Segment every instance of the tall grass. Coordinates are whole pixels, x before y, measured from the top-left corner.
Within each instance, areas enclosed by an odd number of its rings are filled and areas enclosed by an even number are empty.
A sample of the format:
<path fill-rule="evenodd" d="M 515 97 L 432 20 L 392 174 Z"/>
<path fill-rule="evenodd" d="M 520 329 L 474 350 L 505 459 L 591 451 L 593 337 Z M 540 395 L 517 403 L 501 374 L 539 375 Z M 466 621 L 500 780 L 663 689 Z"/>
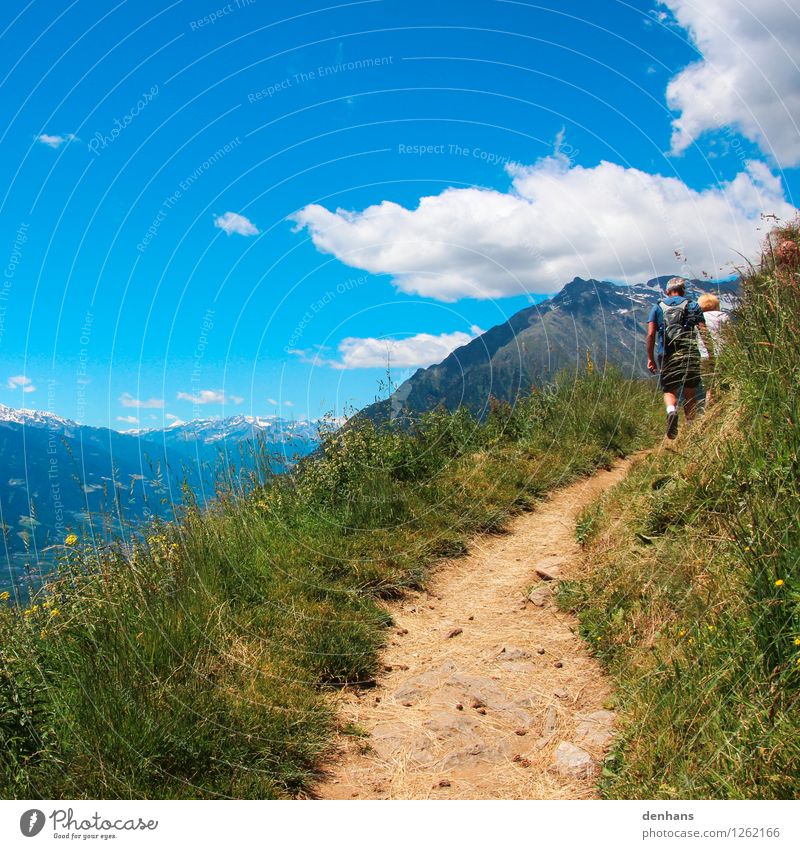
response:
<path fill-rule="evenodd" d="M 800 793 L 800 400 L 800 233 L 794 223 L 772 233 L 759 264 L 743 274 L 743 298 L 720 361 L 723 400 L 674 446 L 641 463 L 619 488 L 584 513 L 578 526 L 594 571 L 588 580 L 562 588 L 561 603 L 579 612 L 584 635 L 618 681 L 625 730 L 604 771 L 603 787 L 607 796 L 629 798 L 796 798 Z"/>
<path fill-rule="evenodd" d="M 58 573 L 24 610 L 0 604 L 0 785 L 4 797 L 277 798 L 301 793 L 317 771 L 335 721 L 329 689 L 345 683 L 370 684 L 389 622 L 379 600 L 419 585 L 436 557 L 463 552 L 469 534 L 499 528 L 510 513 L 531 507 L 546 490 L 613 460 L 652 438 L 652 389 L 611 372 L 562 378 L 559 385 L 530 395 L 513 408 L 496 403 L 484 424 L 464 412 L 431 414 L 406 430 L 357 421 L 341 432 L 325 434 L 323 450 L 287 476 L 256 475 L 247 488 L 229 480 L 209 510 L 188 503 L 178 522 L 152 525 L 138 542 L 92 550 L 80 542 L 65 548 Z"/>

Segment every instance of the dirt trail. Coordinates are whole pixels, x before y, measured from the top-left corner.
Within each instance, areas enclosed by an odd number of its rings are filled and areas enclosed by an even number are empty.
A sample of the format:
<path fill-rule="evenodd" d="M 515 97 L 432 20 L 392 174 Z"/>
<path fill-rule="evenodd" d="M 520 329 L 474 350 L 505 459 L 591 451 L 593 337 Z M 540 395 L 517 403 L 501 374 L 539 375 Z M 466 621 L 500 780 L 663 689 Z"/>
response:
<path fill-rule="evenodd" d="M 535 510 L 512 519 L 504 535 L 481 536 L 472 541 L 468 556 L 441 561 L 424 592 L 410 593 L 390 607 L 396 626 L 381 659 L 385 670 L 374 689 L 342 692 L 338 707 L 343 721 L 366 731 L 366 736 L 341 735 L 337 742 L 340 754 L 313 795 L 327 799 L 515 798 L 592 798 L 595 794 L 593 777 L 613 734 L 614 713 L 607 709 L 611 686 L 575 631 L 575 618 L 558 611 L 550 595 L 555 581 L 542 580 L 535 571 L 542 568 L 556 579 L 574 575 L 580 564 L 574 530 L 576 517 L 583 506 L 624 477 L 630 460 L 555 492 Z"/>

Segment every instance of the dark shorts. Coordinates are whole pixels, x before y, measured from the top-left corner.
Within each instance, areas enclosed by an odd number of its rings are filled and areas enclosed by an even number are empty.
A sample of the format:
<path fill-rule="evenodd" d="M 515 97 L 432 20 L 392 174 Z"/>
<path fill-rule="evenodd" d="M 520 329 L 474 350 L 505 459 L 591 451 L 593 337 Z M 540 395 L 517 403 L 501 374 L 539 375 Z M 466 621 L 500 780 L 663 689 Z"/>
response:
<path fill-rule="evenodd" d="M 700 356 L 698 351 L 696 355 L 692 353 L 687 354 L 682 352 L 662 357 L 659 381 L 659 386 L 662 392 L 667 392 L 678 395 L 685 389 L 697 389 L 701 382 Z"/>

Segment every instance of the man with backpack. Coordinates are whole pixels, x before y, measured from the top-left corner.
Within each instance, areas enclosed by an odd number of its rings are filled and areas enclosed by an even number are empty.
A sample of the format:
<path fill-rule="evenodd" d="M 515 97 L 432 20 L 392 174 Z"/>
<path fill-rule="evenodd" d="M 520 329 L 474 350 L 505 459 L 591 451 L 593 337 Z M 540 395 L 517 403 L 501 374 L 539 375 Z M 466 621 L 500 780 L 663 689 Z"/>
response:
<path fill-rule="evenodd" d="M 683 396 L 687 422 L 691 421 L 695 414 L 697 390 L 701 382 L 700 365 L 700 355 L 695 328 L 699 330 L 705 342 L 707 337 L 704 315 L 698 303 L 686 297 L 686 281 L 678 277 L 670 279 L 666 286 L 666 296 L 653 307 L 649 315 L 647 343 L 648 368 L 653 374 L 660 370 L 659 385 L 664 395 L 667 416 L 666 437 L 674 440 L 678 431 L 678 400 Z M 658 367 L 656 363 L 656 341 L 658 341 Z"/>

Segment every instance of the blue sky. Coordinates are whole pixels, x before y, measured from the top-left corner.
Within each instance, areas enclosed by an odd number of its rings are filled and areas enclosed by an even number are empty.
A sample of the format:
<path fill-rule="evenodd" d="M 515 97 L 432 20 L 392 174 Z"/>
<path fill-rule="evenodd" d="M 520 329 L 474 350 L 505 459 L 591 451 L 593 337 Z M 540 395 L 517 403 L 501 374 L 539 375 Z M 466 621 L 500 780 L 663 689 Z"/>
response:
<path fill-rule="evenodd" d="M 578 275 L 633 281 L 667 273 L 726 274 L 737 250 L 751 251 L 763 233 L 760 211 L 788 216 L 797 203 L 800 136 L 793 117 L 799 90 L 797 14 L 780 0 L 766 0 L 757 17 L 732 0 L 648 2 L 393 2 L 208 1 L 4 2 L 0 20 L 4 125 L 1 138 L 0 403 L 45 409 L 92 424 L 124 428 L 236 413 L 311 416 L 363 406 L 376 396 L 388 353 L 396 382 Z"/>

